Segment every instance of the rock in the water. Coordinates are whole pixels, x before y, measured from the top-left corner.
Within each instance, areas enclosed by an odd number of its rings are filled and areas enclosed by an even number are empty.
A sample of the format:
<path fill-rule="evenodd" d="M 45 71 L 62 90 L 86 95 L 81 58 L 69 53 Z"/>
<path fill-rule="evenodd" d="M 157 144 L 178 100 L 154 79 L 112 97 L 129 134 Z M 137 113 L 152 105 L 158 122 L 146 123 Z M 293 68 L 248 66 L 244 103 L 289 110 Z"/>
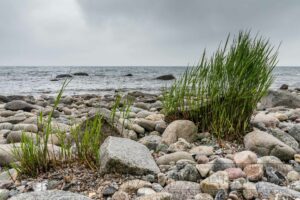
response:
<path fill-rule="evenodd" d="M 243 169 L 246 166 L 250 164 L 254 164 L 257 163 L 257 155 L 254 153 L 250 151 L 241 151 L 243 152 L 239 152 L 234 155 L 234 160 L 237 166 Z"/>
<path fill-rule="evenodd" d="M 16 100 L 9 102 L 5 104 L 5 109 L 15 111 L 19 110 L 30 111 L 35 108 L 34 107 L 34 106 L 24 101 L 20 100 Z"/>
<path fill-rule="evenodd" d="M 138 175 L 149 174 L 156 174 L 160 172 L 160 171 L 153 158 L 147 147 L 139 143 L 129 139 L 125 138 L 121 138 L 109 136 L 104 142 L 101 146 L 100 151 L 100 169 L 101 173 L 115 172 L 128 174 L 129 173 Z"/>
<path fill-rule="evenodd" d="M 156 79 L 161 80 L 172 80 L 176 78 L 171 74 L 167 74 L 169 75 L 163 75 L 156 78 Z"/>
<path fill-rule="evenodd" d="M 72 75 L 68 74 L 60 74 L 55 77 L 57 78 L 69 78 L 74 77 Z"/>
<path fill-rule="evenodd" d="M 290 87 L 286 84 L 282 84 L 279 89 L 282 90 L 288 90 L 288 87 Z"/>
<path fill-rule="evenodd" d="M 157 164 L 160 165 L 165 165 L 170 163 L 171 162 L 177 162 L 179 160 L 185 159 L 187 160 L 194 161 L 194 160 L 191 154 L 190 154 L 186 152 L 174 152 L 176 153 L 166 154 L 162 156 L 157 159 Z"/>
<path fill-rule="evenodd" d="M 219 190 L 223 189 L 223 190 L 227 191 L 229 188 L 229 178 L 227 172 L 221 171 L 220 171 L 213 174 L 207 178 L 202 181 L 201 180 L 200 187 L 202 192 L 210 194 L 213 196 L 215 196 Z"/>
<path fill-rule="evenodd" d="M 288 91 L 283 90 L 279 90 L 275 91 L 276 90 L 270 90 L 266 96 L 262 98 L 260 107 L 263 108 L 269 108 L 279 106 L 285 106 L 291 108 L 299 108 L 300 106 L 300 98 L 299 96 Z"/>
<path fill-rule="evenodd" d="M 165 187 L 165 191 L 171 194 L 172 196 L 172 200 L 179 200 L 188 199 L 192 199 L 196 194 L 201 193 L 200 188 L 198 183 L 186 181 L 176 181 L 171 183 Z"/>
<path fill-rule="evenodd" d="M 300 192 L 298 192 L 294 190 L 289 189 L 289 188 L 276 185 L 271 183 L 265 182 L 260 182 L 256 183 L 257 192 L 261 199 L 273 199 L 270 197 L 275 197 L 275 195 L 279 194 L 296 199 L 296 198 L 300 198 Z"/>
<path fill-rule="evenodd" d="M 295 153 L 296 153 L 295 150 L 290 147 L 279 140 L 273 136 L 265 132 L 264 132 L 256 130 L 247 134 L 244 138 L 244 142 L 246 149 L 253 151 L 262 156 L 270 155 L 275 156 L 282 160 L 287 160 L 292 159 Z"/>
<path fill-rule="evenodd" d="M 195 124 L 191 121 L 187 120 L 176 120 L 169 124 L 165 131 L 163 133 L 162 138 L 162 142 L 163 142 L 169 145 L 176 142 L 179 139 L 177 138 L 182 138 L 189 142 L 192 142 L 195 138 L 195 136 L 197 132 L 197 128 Z"/>
<path fill-rule="evenodd" d="M 77 72 L 72 74 L 75 76 L 89 76 L 89 74 L 85 72 Z"/>
<path fill-rule="evenodd" d="M 51 199 L 60 200 L 65 200 L 69 199 L 76 200 L 89 200 L 91 199 L 87 197 L 79 194 L 60 190 L 50 190 L 46 191 L 36 192 L 23 193 L 12 197 L 10 200 L 47 200 Z"/>

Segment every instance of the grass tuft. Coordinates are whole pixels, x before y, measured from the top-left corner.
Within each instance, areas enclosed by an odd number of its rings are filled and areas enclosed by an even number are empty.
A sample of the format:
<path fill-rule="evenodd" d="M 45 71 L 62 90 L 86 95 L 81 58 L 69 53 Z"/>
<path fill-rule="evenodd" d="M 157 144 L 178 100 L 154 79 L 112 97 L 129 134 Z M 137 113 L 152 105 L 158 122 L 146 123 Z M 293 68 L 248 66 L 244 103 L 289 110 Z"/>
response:
<path fill-rule="evenodd" d="M 201 131 L 209 131 L 219 138 L 230 139 L 237 139 L 249 131 L 250 127 L 250 118 L 260 99 L 265 95 L 273 80 L 272 72 L 277 63 L 277 52 L 267 39 L 257 36 L 251 37 L 250 31 L 240 31 L 239 34 L 231 40 L 229 35 L 223 47 L 220 46 L 212 56 L 208 59 L 205 50 L 198 65 L 187 69 L 180 79 L 176 80 L 172 86 L 164 92 L 163 101 L 164 110 L 167 120 L 172 121 L 178 119 L 188 119 L 194 121 L 198 126 Z"/>

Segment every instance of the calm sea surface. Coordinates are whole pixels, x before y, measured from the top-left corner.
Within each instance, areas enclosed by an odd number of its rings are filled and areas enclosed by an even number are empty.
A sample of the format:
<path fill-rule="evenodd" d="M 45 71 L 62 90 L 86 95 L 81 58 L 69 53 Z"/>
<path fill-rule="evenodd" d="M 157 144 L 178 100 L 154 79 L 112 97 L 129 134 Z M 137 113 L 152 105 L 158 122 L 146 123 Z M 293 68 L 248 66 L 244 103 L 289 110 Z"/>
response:
<path fill-rule="evenodd" d="M 86 93 L 101 94 L 109 93 L 117 89 L 128 91 L 129 90 L 138 90 L 153 93 L 160 91 L 162 87 L 169 86 L 173 81 L 163 81 L 154 79 L 158 76 L 168 74 L 172 74 L 176 77 L 178 77 L 183 73 L 186 68 L 184 67 L 86 67 L 68 67 L 64 66 L 62 67 L 0 67 L 0 95 L 30 95 L 51 94 L 55 94 L 62 84 L 62 81 L 58 81 L 54 82 L 49 80 L 54 78 L 59 74 L 81 72 L 85 72 L 89 74 L 89 76 L 74 77 L 64 93 L 67 94 L 82 94 Z M 300 67 L 277 67 L 274 72 L 276 79 L 272 86 L 274 88 L 278 88 L 281 84 L 285 83 L 292 87 L 300 87 Z M 134 76 L 124 76 L 129 73 Z"/>

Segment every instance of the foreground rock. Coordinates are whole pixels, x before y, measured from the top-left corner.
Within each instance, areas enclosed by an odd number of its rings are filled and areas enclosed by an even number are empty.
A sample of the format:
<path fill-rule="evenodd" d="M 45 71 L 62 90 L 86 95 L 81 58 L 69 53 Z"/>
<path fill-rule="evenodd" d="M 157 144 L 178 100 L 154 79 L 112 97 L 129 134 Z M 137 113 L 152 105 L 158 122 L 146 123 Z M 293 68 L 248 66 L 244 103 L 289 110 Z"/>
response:
<path fill-rule="evenodd" d="M 170 193 L 172 196 L 172 200 L 176 200 L 191 199 L 196 195 L 199 193 L 201 193 L 200 188 L 198 183 L 186 181 L 177 181 L 168 185 L 164 188 L 166 192 Z"/>
<path fill-rule="evenodd" d="M 7 110 L 17 111 L 19 110 L 30 111 L 35 108 L 34 107 L 34 106 L 24 101 L 20 100 L 15 100 L 5 104 L 4 108 Z"/>
<path fill-rule="evenodd" d="M 299 108 L 300 106 L 300 97 L 288 91 L 283 90 L 279 90 L 275 91 L 276 90 L 270 90 L 267 95 L 261 100 L 261 108 L 269 108 L 279 106 L 283 106 L 291 108 Z"/>
<path fill-rule="evenodd" d="M 129 139 L 123 138 L 113 137 L 109 136 L 104 142 L 101 146 L 100 151 L 100 157 L 101 161 L 100 170 L 102 174 L 111 172 L 115 172 L 125 174 L 129 174 L 127 173 L 138 175 L 149 174 L 156 174 L 160 172 L 160 171 L 154 160 L 147 147 L 139 143 Z"/>
<path fill-rule="evenodd" d="M 65 200 L 69 199 L 76 200 L 90 200 L 90 198 L 84 196 L 76 193 L 74 193 L 58 190 L 51 190 L 53 191 L 49 191 L 33 192 L 20 194 L 15 196 L 9 199 L 12 200 L 48 200 L 52 199 L 59 200 Z"/>
<path fill-rule="evenodd" d="M 177 138 L 182 138 L 189 142 L 192 142 L 195 138 L 196 133 L 197 135 L 197 128 L 195 124 L 191 121 L 187 120 L 175 120 L 177 121 L 173 121 L 165 130 L 162 136 L 162 142 L 169 145 L 176 142 L 179 139 Z"/>
<path fill-rule="evenodd" d="M 244 142 L 246 149 L 248 149 L 262 156 L 266 156 L 269 155 L 277 157 L 282 160 L 288 160 L 292 159 L 295 153 L 296 153 L 294 149 L 287 145 L 273 136 L 265 132 L 264 132 L 256 130 L 255 131 L 248 133 L 244 138 Z"/>
<path fill-rule="evenodd" d="M 270 199 L 293 199 L 300 198 L 300 192 L 298 192 L 294 190 L 292 190 L 286 187 L 282 187 L 271 183 L 265 182 L 258 182 L 256 185 L 257 191 L 259 195 L 261 198 Z M 282 198 L 277 198 L 280 196 Z"/>

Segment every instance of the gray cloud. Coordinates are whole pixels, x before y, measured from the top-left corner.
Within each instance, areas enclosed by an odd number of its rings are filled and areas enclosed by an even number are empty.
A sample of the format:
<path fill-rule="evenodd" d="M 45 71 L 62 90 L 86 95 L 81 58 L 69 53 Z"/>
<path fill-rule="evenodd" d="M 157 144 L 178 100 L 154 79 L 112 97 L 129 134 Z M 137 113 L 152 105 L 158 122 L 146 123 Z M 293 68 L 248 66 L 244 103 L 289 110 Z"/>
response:
<path fill-rule="evenodd" d="M 204 48 L 207 48 L 209 52 L 213 51 L 221 41 L 225 39 L 228 33 L 234 33 L 242 29 L 251 29 L 254 33 L 258 32 L 267 37 L 276 45 L 283 41 L 280 50 L 280 65 L 299 65 L 298 52 L 300 48 L 300 28 L 297 21 L 300 17 L 300 2 L 296 0 L 283 1 L 279 0 L 208 0 L 204 1 L 200 0 L 118 0 L 26 0 L 0 0 L 0 65 L 182 65 L 193 64 L 197 62 Z"/>

